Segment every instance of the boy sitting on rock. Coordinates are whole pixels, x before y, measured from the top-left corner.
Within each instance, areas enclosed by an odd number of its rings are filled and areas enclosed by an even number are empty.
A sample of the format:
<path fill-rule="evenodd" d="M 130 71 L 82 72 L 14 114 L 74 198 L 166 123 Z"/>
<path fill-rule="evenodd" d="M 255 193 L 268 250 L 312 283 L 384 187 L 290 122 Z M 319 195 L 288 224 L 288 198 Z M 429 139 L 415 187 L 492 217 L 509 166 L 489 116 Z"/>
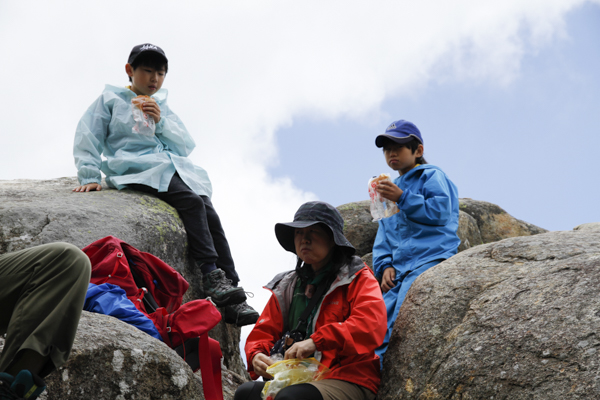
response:
<path fill-rule="evenodd" d="M 382 148 L 386 162 L 390 168 L 398 172 L 400 176 L 393 181 L 381 181 L 376 188 L 381 196 L 395 203 L 399 211 L 390 217 L 381 219 L 373 248 L 373 265 L 375 274 L 380 280 L 387 311 L 388 327 L 383 344 L 375 351 L 382 359 L 387 349 L 392 330 L 400 308 L 409 289 L 418 276 L 442 261 L 456 254 L 460 241 L 457 235 L 459 212 L 459 205 L 457 188 L 441 169 L 426 162 L 423 156 L 424 150 L 423 139 L 419 130 L 413 123 L 403 120 L 398 120 L 389 125 L 384 133 L 376 137 L 376 146 Z"/>
<path fill-rule="evenodd" d="M 167 106 L 167 90 L 161 89 L 168 69 L 168 61 L 163 50 L 153 44 L 143 44 L 133 47 L 125 68 L 131 85 L 127 87 L 106 86 L 104 92 L 88 109 L 80 121 L 75 134 L 74 153 L 80 186 L 74 189 L 75 193 L 101 190 L 101 170 L 105 175 L 108 186 L 120 189 L 127 188 L 152 194 L 171 205 L 178 211 L 187 233 L 190 252 L 202 274 L 205 295 L 210 297 L 217 306 L 225 307 L 225 321 L 239 326 L 256 323 L 259 314 L 247 304 L 244 290 L 237 286 L 239 279 L 220 220 L 210 200 L 212 186 L 205 170 L 193 164 L 187 157 L 195 147 L 194 141 L 179 118 Z"/>

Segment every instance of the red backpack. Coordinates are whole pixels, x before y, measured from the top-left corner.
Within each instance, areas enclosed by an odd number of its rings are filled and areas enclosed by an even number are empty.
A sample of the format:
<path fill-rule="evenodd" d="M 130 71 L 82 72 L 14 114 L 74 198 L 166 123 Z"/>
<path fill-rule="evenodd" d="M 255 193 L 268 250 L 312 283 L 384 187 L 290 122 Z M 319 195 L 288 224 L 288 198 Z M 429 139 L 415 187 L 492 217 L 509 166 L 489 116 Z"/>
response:
<path fill-rule="evenodd" d="M 220 361 L 222 354 L 218 341 L 208 337 L 208 331 L 218 324 L 222 315 L 210 300 L 194 300 L 182 305 L 182 298 L 189 286 L 188 282 L 174 269 L 152 254 L 140 251 L 119 239 L 110 235 L 87 246 L 82 250 L 89 256 L 92 266 L 91 283 L 99 285 L 107 282 L 121 287 L 137 308 L 151 319 L 161 335 L 165 343 L 175 350 L 190 366 L 194 372 L 201 370 L 204 391 L 206 400 L 223 400 Z"/>

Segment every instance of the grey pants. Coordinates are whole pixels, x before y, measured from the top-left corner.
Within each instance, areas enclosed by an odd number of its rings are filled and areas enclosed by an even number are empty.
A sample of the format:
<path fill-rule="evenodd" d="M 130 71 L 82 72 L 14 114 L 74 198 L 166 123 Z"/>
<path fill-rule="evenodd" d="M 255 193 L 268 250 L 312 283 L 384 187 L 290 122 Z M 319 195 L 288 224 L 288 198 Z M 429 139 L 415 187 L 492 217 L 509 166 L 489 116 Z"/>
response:
<path fill-rule="evenodd" d="M 41 377 L 67 362 L 75 336 L 90 278 L 91 266 L 88 257 L 76 247 L 67 243 L 53 243 L 11 253 L 0 255 L 0 334 L 7 333 L 4 347 L 0 360 L 0 371 L 5 371 L 21 350 L 29 349 L 49 358 L 51 362 L 43 367 Z"/>

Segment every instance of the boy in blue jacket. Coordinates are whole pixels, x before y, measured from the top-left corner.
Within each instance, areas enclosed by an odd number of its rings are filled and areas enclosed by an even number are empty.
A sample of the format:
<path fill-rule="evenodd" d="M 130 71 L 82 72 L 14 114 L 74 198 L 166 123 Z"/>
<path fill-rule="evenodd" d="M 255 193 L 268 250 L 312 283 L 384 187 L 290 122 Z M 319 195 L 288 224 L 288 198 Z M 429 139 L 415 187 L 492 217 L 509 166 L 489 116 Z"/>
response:
<path fill-rule="evenodd" d="M 385 198 L 397 204 L 399 212 L 388 218 L 381 219 L 373 248 L 373 265 L 375 274 L 380 280 L 387 311 L 388 328 L 383 344 L 375 351 L 382 359 L 387 349 L 393 326 L 402 303 L 411 285 L 420 274 L 455 254 L 460 243 L 457 233 L 459 214 L 459 205 L 457 188 L 439 167 L 428 164 L 423 157 L 424 149 L 421 133 L 413 123 L 399 119 L 388 126 L 384 134 L 378 135 L 375 143 L 377 147 L 382 148 L 387 165 L 401 175 L 392 182 L 384 180 L 378 184 L 377 191 Z"/>
<path fill-rule="evenodd" d="M 80 186 L 74 188 L 75 192 L 101 191 L 101 171 L 105 174 L 108 186 L 120 189 L 127 188 L 152 194 L 171 205 L 178 211 L 187 233 L 190 252 L 202 274 L 205 295 L 210 296 L 215 304 L 225 308 L 225 321 L 239 326 L 256 323 L 259 314 L 247 304 L 244 290 L 237 286 L 239 279 L 220 220 L 210 200 L 213 188 L 205 170 L 192 164 L 187 157 L 195 147 L 194 141 L 179 118 L 173 113 L 167 104 L 167 90 L 161 89 L 168 69 L 168 61 L 164 52 L 160 47 L 147 43 L 133 47 L 125 68 L 131 85 L 127 87 L 106 86 L 104 92 L 88 109 L 77 126 L 74 144 L 74 154 Z M 135 106 L 146 115 L 140 120 L 134 120 Z"/>

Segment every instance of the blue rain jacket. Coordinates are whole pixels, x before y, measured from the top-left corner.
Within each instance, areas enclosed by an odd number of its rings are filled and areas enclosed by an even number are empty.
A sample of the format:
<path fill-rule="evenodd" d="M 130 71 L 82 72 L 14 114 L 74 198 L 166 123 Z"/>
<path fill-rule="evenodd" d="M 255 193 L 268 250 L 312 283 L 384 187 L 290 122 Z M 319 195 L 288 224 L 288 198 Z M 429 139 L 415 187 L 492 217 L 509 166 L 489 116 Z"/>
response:
<path fill-rule="evenodd" d="M 373 263 L 375 275 L 380 279 L 385 268 L 395 267 L 397 277 L 406 274 L 427 263 L 435 260 L 446 259 L 457 253 L 460 240 L 457 235 L 459 212 L 458 190 L 439 167 L 428 164 L 415 167 L 407 173 L 395 179 L 394 183 L 404 191 L 397 204 L 400 211 L 393 216 L 379 220 L 379 227 L 373 248 Z"/>
<path fill-rule="evenodd" d="M 135 307 L 133 303 L 128 299 L 124 290 L 118 286 L 108 283 L 97 285 L 89 283 L 83 309 L 87 311 L 112 316 L 141 330 L 157 339 L 162 341 L 162 338 L 152 321 Z"/>
<path fill-rule="evenodd" d="M 375 275 L 380 279 L 386 268 L 395 268 L 396 274 L 395 287 L 383 295 L 387 310 L 388 328 L 383 344 L 375 351 L 382 358 L 387 348 L 392 329 L 401 305 L 410 286 L 419 275 L 443 260 L 455 255 L 460 242 L 457 234 L 459 215 L 458 190 L 441 169 L 429 164 L 418 166 L 393 181 L 403 192 L 398 203 L 399 212 L 392 216 L 379 221 L 379 227 L 373 248 L 373 264 Z"/>
<path fill-rule="evenodd" d="M 161 192 L 166 192 L 172 177 L 177 172 L 185 183 L 198 195 L 212 196 L 212 185 L 205 170 L 194 165 L 187 157 L 195 147 L 194 141 L 179 118 L 170 109 L 167 104 L 167 89 L 162 89 L 152 96 L 161 109 L 161 118 L 156 127 L 155 135 L 151 137 L 132 132 L 134 123 L 131 101 L 137 95 L 128 88 L 106 85 L 104 92 L 88 109 L 80 120 L 76 131 L 74 143 L 74 155 L 80 184 L 101 183 L 101 171 L 105 174 L 107 184 L 112 188 L 123 189 L 128 184 L 136 183 L 152 187 Z M 102 154 L 107 160 L 101 160 Z"/>

